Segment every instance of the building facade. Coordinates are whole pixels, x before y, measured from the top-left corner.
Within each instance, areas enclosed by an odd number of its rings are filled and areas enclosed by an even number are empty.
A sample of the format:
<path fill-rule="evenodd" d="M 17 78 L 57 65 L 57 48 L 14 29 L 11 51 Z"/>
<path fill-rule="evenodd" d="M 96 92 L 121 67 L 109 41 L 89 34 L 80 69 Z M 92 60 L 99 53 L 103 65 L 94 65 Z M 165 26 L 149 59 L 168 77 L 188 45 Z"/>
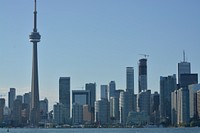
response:
<path fill-rule="evenodd" d="M 14 88 L 10 88 L 10 91 L 8 93 L 8 106 L 11 110 L 12 112 L 13 108 L 14 100 L 15 100 L 16 96 L 16 89 Z"/>
<path fill-rule="evenodd" d="M 160 114 L 161 120 L 162 122 L 171 121 L 171 92 L 175 91 L 177 87 L 176 82 L 176 76 L 175 74 L 170 76 L 164 77 L 160 76 Z"/>
<path fill-rule="evenodd" d="M 100 90 L 101 88 L 101 92 L 100 99 L 108 99 L 108 85 L 101 85 Z"/>
<path fill-rule="evenodd" d="M 147 90 L 147 59 L 145 58 L 141 59 L 139 61 L 139 71 L 138 82 L 139 88 L 138 93 L 141 93 L 139 92 Z"/>
<path fill-rule="evenodd" d="M 115 97 L 116 85 L 115 81 L 110 81 L 109 86 L 109 100 L 111 97 Z"/>
<path fill-rule="evenodd" d="M 126 89 L 132 90 L 134 94 L 134 71 L 133 67 L 126 67 Z"/>
<path fill-rule="evenodd" d="M 70 121 L 70 77 L 60 77 L 59 82 L 59 103 L 61 103 L 64 109 L 62 110 L 64 110 L 63 115 L 64 113 L 64 123 L 69 123 Z"/>

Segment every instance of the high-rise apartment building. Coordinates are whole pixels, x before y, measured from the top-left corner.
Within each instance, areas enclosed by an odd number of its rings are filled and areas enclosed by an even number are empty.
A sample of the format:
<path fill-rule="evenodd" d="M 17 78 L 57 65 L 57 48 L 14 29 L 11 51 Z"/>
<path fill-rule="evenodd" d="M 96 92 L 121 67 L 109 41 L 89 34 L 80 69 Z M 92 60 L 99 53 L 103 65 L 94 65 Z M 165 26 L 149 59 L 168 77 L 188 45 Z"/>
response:
<path fill-rule="evenodd" d="M 134 71 L 133 67 L 126 67 L 126 89 L 132 90 L 134 94 Z"/>
<path fill-rule="evenodd" d="M 64 116 L 63 114 L 64 118 L 64 123 L 69 123 L 70 117 L 70 77 L 60 77 L 59 82 L 59 103 L 61 103 L 63 107 L 64 113 L 63 111 Z M 57 109 L 57 106 L 56 107 Z"/>
<path fill-rule="evenodd" d="M 141 59 L 139 61 L 139 78 L 138 76 L 139 83 L 138 81 L 139 88 L 138 92 L 139 94 L 142 90 L 143 91 L 147 90 L 147 59 L 145 58 Z"/>
<path fill-rule="evenodd" d="M 175 74 L 171 76 L 163 77 L 161 75 L 160 80 L 160 116 L 162 121 L 166 121 L 167 119 L 171 120 L 171 92 L 175 91 L 177 87 L 176 82 L 176 76 Z"/>

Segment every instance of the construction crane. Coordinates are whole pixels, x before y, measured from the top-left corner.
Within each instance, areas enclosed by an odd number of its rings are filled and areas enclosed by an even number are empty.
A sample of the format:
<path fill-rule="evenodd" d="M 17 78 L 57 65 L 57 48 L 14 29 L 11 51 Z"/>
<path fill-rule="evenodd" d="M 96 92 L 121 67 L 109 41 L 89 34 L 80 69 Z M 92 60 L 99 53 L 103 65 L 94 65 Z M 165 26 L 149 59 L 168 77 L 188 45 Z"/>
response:
<path fill-rule="evenodd" d="M 149 55 L 145 54 L 139 54 L 143 56 L 144 56 L 144 57 L 146 60 L 148 56 L 149 58 Z"/>

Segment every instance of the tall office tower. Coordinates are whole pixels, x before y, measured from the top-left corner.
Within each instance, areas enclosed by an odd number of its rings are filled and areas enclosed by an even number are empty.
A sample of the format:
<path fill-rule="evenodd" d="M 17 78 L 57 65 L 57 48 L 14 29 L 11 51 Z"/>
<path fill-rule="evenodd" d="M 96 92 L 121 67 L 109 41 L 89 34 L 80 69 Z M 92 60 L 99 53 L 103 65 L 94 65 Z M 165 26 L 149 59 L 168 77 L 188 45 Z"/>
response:
<path fill-rule="evenodd" d="M 115 97 L 116 86 L 115 81 L 111 81 L 109 84 L 109 100 L 110 98 L 111 97 Z"/>
<path fill-rule="evenodd" d="M 0 98 L 0 123 L 2 123 L 4 119 L 4 111 L 5 103 L 5 99 L 4 98 Z"/>
<path fill-rule="evenodd" d="M 101 85 L 100 89 L 101 87 L 101 93 L 100 98 L 103 99 L 108 99 L 108 85 Z"/>
<path fill-rule="evenodd" d="M 64 107 L 62 103 L 58 103 L 54 105 L 53 108 L 54 123 L 58 125 L 62 125 L 65 124 L 65 120 Z"/>
<path fill-rule="evenodd" d="M 96 99 L 96 83 L 87 83 L 85 86 L 86 90 L 89 91 L 90 91 L 90 108 L 89 106 L 91 114 L 92 122 L 94 121 L 94 114 L 95 108 L 94 110 L 95 104 L 94 106 Z"/>
<path fill-rule="evenodd" d="M 179 63 L 178 64 L 178 84 L 181 84 L 180 78 L 181 80 L 181 74 L 190 74 L 191 72 L 191 66 L 189 62 L 186 62 L 185 57 L 185 53 L 183 50 L 183 61 Z"/>
<path fill-rule="evenodd" d="M 138 93 L 141 93 L 139 92 L 147 90 L 147 59 L 145 58 L 141 59 L 139 61 L 139 78 L 138 76 L 139 84 L 138 82 L 139 88 Z"/>
<path fill-rule="evenodd" d="M 162 121 L 166 121 L 168 118 L 170 122 L 171 120 L 171 92 L 172 92 L 177 89 L 176 80 L 176 76 L 174 73 L 174 75 L 166 77 L 162 77 L 161 75 L 160 80 L 160 116 Z"/>
<path fill-rule="evenodd" d="M 87 83 L 85 86 L 86 90 L 89 91 L 90 91 L 90 106 L 94 108 L 94 104 L 96 100 L 96 83 Z"/>
<path fill-rule="evenodd" d="M 72 106 L 72 121 L 74 125 L 83 124 L 83 105 L 81 105 L 77 103 L 73 103 Z"/>
<path fill-rule="evenodd" d="M 22 104 L 21 100 L 17 99 L 14 101 L 13 111 L 12 118 L 14 128 L 15 127 L 20 126 L 22 122 Z"/>
<path fill-rule="evenodd" d="M 177 124 L 189 124 L 190 117 L 189 114 L 190 116 L 189 109 L 189 92 L 188 87 L 182 87 L 184 88 L 179 88 L 181 89 L 177 90 L 177 105 L 178 109 L 177 110 Z"/>
<path fill-rule="evenodd" d="M 46 97 L 44 100 L 40 100 L 40 118 L 41 122 L 46 122 L 44 121 L 48 120 L 48 100 Z"/>
<path fill-rule="evenodd" d="M 64 121 L 65 119 L 64 123 L 69 123 L 70 117 L 70 77 L 60 77 L 59 82 L 59 103 L 63 104 L 64 112 L 63 111 L 64 117 Z"/>
<path fill-rule="evenodd" d="M 11 110 L 12 112 L 13 108 L 13 104 L 16 97 L 16 89 L 14 88 L 10 88 L 10 91 L 8 93 L 8 106 Z"/>
<path fill-rule="evenodd" d="M 101 124 L 108 124 L 110 119 L 110 107 L 109 107 L 110 105 L 107 99 L 103 99 L 95 101 L 95 122 Z"/>
<path fill-rule="evenodd" d="M 133 67 L 126 67 L 126 89 L 132 90 L 134 94 L 134 71 Z"/>
<path fill-rule="evenodd" d="M 150 115 L 150 104 L 151 90 L 146 90 L 144 91 L 143 91 L 139 93 L 137 99 L 138 97 L 137 102 L 138 100 L 137 107 L 137 111 L 140 112 L 144 112 L 146 115 L 147 116 L 149 117 Z"/>
<path fill-rule="evenodd" d="M 38 65 L 37 48 L 37 43 L 41 41 L 40 40 L 41 36 L 40 35 L 38 31 L 37 33 L 37 15 L 36 4 L 36 0 L 34 2 L 34 25 L 33 32 L 29 35 L 29 39 L 33 44 L 33 51 L 32 74 L 31 92 L 31 114 L 30 121 L 33 126 L 37 126 L 39 121 L 39 89 L 38 72 Z"/>
<path fill-rule="evenodd" d="M 200 84 L 193 84 L 188 86 L 189 92 L 189 108 L 190 112 L 189 110 L 190 114 L 190 119 L 197 120 L 199 119 L 197 105 L 198 105 L 197 100 L 197 92 L 200 91 Z"/>

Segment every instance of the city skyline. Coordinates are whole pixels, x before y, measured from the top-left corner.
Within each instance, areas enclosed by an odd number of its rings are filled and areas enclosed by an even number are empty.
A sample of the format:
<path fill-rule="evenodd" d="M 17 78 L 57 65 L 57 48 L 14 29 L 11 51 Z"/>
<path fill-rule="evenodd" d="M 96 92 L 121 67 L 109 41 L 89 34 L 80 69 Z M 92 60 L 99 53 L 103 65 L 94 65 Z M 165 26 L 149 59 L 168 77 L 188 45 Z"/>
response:
<path fill-rule="evenodd" d="M 128 1 L 124 2 L 118 1 L 107 1 L 96 2 L 98 1 L 73 2 L 61 0 L 58 2 L 49 2 L 48 4 L 44 1 L 38 1 L 38 8 L 40 11 L 38 18 L 40 22 L 38 26 L 43 37 L 43 39 L 39 47 L 40 61 L 39 59 L 40 99 L 47 97 L 50 101 L 50 108 L 58 99 L 58 83 L 59 77 L 71 77 L 71 90 L 80 89 L 87 83 L 97 83 L 97 98 L 99 98 L 100 89 L 100 85 L 107 84 L 111 81 L 116 81 L 116 89 L 126 89 L 126 67 L 134 67 L 134 73 L 135 93 L 138 93 L 138 60 L 144 57 L 141 54 L 146 54 L 150 55 L 147 62 L 148 70 L 148 89 L 155 91 L 159 91 L 159 77 L 168 75 L 177 74 L 177 64 L 182 60 L 182 51 L 185 50 L 187 59 L 192 65 L 192 70 L 195 74 L 200 72 L 200 64 L 198 60 L 200 53 L 198 53 L 199 44 L 200 26 L 199 8 L 200 2 L 198 1 L 189 2 L 185 1 L 166 2 L 152 1 L 153 2 L 143 1 Z M 3 0 L 0 6 L 0 14 L 3 18 L 1 24 L 2 31 L 0 31 L 2 36 L 0 48 L 0 60 L 1 64 L 0 69 L 0 84 L 1 94 L 7 95 L 9 88 L 16 88 L 16 93 L 21 95 L 30 91 L 31 77 L 31 48 L 27 39 L 27 34 L 29 34 L 32 23 L 32 1 L 27 1 L 23 0 L 20 2 Z M 18 16 L 17 20 L 14 16 Z M 51 95 L 52 91 L 55 95 Z"/>

